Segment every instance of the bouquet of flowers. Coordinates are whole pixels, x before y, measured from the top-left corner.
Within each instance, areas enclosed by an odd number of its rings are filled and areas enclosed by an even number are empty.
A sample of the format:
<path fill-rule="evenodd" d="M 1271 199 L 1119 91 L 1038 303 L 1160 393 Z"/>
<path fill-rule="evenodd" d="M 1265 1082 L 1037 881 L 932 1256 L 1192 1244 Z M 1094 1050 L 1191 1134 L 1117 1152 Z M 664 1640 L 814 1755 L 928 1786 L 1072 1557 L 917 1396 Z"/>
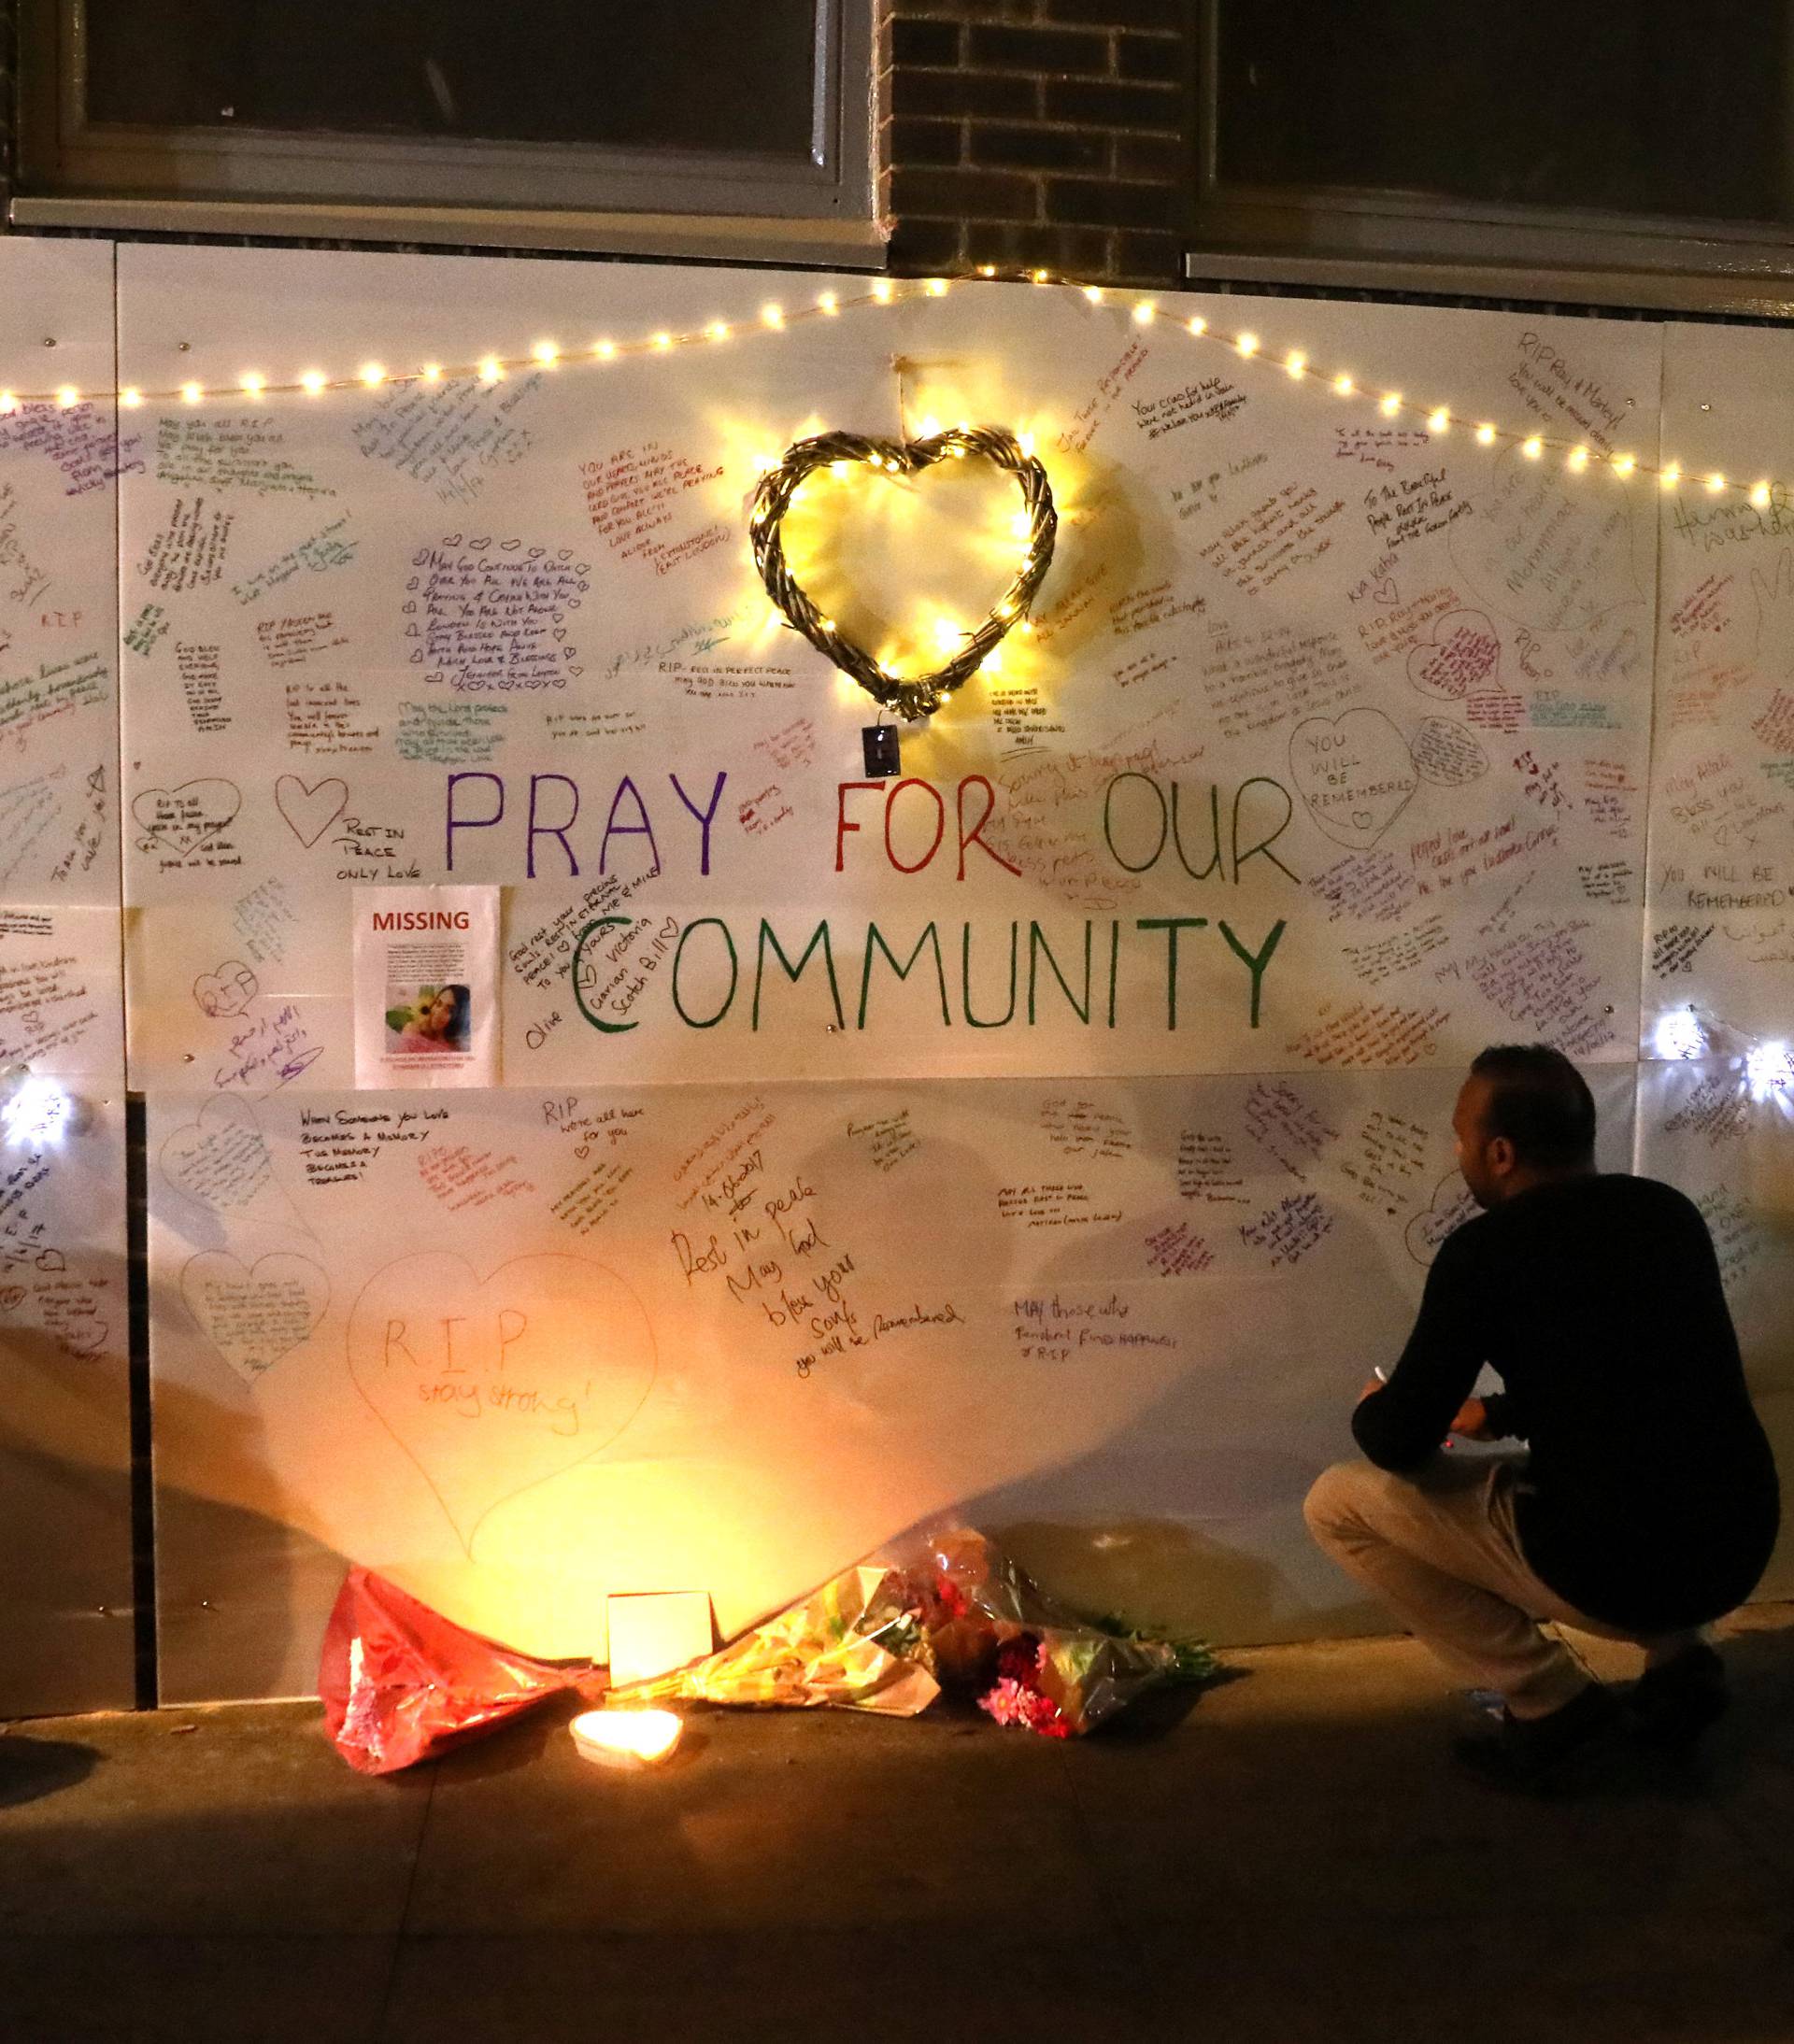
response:
<path fill-rule="evenodd" d="M 1204 1646 L 1149 1639 L 1125 1626 L 1094 1625 L 1061 1610 L 987 1537 L 967 1527 L 925 1529 L 857 1566 L 707 1658 L 668 1674 L 611 1692 L 611 1702 L 632 1705 L 684 1699 L 730 1704 L 838 1705 L 897 1714 L 916 1714 L 944 1691 L 974 1698 L 995 1720 L 1059 1739 L 1085 1733 L 1157 1683 L 1205 1678 L 1214 1666 Z"/>

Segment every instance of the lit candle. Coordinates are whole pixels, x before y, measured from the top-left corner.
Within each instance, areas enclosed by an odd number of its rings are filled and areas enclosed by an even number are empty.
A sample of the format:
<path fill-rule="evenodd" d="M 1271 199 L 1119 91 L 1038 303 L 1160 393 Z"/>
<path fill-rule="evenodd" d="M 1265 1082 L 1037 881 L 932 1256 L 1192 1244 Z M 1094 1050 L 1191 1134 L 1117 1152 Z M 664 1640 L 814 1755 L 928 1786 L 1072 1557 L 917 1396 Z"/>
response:
<path fill-rule="evenodd" d="M 683 1724 L 676 1713 L 656 1710 L 602 1710 L 580 1713 L 569 1726 L 581 1757 L 618 1768 L 637 1769 L 651 1767 L 663 1763 L 677 1747 Z"/>

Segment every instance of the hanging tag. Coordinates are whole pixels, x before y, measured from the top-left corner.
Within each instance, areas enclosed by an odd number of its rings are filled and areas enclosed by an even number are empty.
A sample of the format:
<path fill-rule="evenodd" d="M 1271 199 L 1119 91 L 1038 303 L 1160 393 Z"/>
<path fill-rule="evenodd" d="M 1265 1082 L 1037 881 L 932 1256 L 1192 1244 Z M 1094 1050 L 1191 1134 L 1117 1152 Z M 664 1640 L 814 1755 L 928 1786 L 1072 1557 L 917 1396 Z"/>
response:
<path fill-rule="evenodd" d="M 899 732 L 895 727 L 881 724 L 861 729 L 864 771 L 869 778 L 896 776 L 901 773 Z"/>

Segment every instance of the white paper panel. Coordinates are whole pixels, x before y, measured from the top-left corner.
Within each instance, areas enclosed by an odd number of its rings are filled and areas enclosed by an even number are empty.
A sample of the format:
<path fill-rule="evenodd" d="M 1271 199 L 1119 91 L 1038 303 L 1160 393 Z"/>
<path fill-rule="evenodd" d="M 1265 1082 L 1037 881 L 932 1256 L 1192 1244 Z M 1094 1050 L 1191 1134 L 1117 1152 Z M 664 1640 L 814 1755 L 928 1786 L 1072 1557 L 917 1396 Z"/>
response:
<path fill-rule="evenodd" d="M 0 414 L 0 1716 L 128 1705 L 134 1695 L 124 1132 L 116 800 L 118 782 L 114 522 L 117 470 L 141 461 L 141 438 L 114 433 L 112 249 L 108 244 L 0 239 L 0 384 L 21 398 L 67 387 L 69 402 L 23 402 Z"/>
<path fill-rule="evenodd" d="M 1783 482 L 1760 508 L 1735 490 L 1716 495 L 1694 484 L 1662 506 L 1657 743 L 1654 760 L 1646 1046 L 1678 1056 L 1701 1046 L 1687 1020 L 1690 1002 L 1709 1018 L 1709 1049 L 1732 1049 L 1727 1030 L 1773 1039 L 1789 1035 L 1794 981 L 1794 505 Z M 1778 333 L 1673 325 L 1665 331 L 1664 453 L 1687 464 L 1744 479 L 1794 476 L 1794 431 L 1787 412 L 1787 340 Z"/>

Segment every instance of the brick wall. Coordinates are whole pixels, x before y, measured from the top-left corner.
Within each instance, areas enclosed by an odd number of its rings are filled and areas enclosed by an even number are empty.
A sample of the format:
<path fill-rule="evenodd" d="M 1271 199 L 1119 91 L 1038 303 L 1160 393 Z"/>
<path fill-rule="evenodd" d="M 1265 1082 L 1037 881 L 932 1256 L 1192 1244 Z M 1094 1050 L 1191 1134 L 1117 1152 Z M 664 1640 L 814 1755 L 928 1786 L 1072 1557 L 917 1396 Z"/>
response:
<path fill-rule="evenodd" d="M 890 0 L 886 91 L 890 207 L 897 224 L 890 257 L 898 272 L 958 274 L 990 263 L 1004 274 L 1037 267 L 1077 277 L 1170 285 L 1177 281 L 1193 193 L 1194 7 L 1186 0 Z"/>

